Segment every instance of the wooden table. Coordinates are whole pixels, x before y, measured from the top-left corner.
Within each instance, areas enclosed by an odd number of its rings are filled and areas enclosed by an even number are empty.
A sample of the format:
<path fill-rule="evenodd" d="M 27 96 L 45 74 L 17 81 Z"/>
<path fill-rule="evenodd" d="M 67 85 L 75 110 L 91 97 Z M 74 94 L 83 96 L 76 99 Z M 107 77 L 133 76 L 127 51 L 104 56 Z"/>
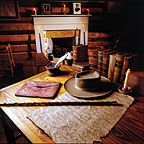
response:
<path fill-rule="evenodd" d="M 143 101 L 142 103 L 143 97 L 141 96 L 136 96 L 135 99 L 136 99 L 134 103 L 128 110 L 124 116 L 122 118 L 110 132 L 105 138 L 102 138 L 102 142 L 105 143 L 132 143 L 136 142 L 139 143 L 143 143 Z M 29 113 L 38 108 L 40 108 L 38 106 L 34 106 L 32 107 L 1 107 L 1 108 L 5 115 L 7 115 L 11 120 L 19 129 L 31 143 L 53 143 L 53 142 L 50 137 L 49 138 L 46 134 L 27 118 L 28 113 Z M 63 75 L 52 77 L 48 76 L 46 72 L 41 73 L 32 77 L 17 83 L 9 86 L 0 90 L 0 103 L 9 102 L 47 102 L 51 100 L 51 99 L 30 98 L 18 97 L 15 96 L 16 91 L 27 81 L 32 80 L 39 81 L 37 80 L 44 81 L 54 81 L 61 82 L 62 86 L 59 91 L 58 96 L 65 92 L 64 85 L 65 81 L 71 77 L 72 76 L 76 74 L 76 72 L 72 71 L 71 67 L 64 65 L 60 67 L 62 71 L 67 71 L 67 73 L 63 73 Z"/>

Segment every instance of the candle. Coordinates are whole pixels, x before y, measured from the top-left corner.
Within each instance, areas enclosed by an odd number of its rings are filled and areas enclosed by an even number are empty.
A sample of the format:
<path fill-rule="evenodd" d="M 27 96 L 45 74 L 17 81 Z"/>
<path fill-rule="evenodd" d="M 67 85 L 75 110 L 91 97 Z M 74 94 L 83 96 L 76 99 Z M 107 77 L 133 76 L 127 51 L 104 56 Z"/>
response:
<path fill-rule="evenodd" d="M 78 45 L 79 35 L 79 31 L 77 27 L 76 32 L 76 38 L 75 36 L 76 41 L 76 45 Z"/>
<path fill-rule="evenodd" d="M 37 15 L 37 11 L 36 8 L 33 8 L 33 10 L 35 13 L 35 15 Z"/>
<path fill-rule="evenodd" d="M 87 9 L 88 13 L 89 16 L 89 9 Z"/>
<path fill-rule="evenodd" d="M 64 3 L 64 14 L 65 12 L 66 5 Z"/>
<path fill-rule="evenodd" d="M 84 46 L 85 44 L 85 28 L 84 24 L 82 26 L 83 30 L 84 42 Z"/>
<path fill-rule="evenodd" d="M 38 25 L 37 29 L 38 27 L 38 31 L 40 34 L 40 27 Z"/>
<path fill-rule="evenodd" d="M 84 24 L 82 25 L 83 31 L 84 32 L 85 32 L 85 28 Z"/>
<path fill-rule="evenodd" d="M 130 69 L 128 69 L 126 73 L 126 77 L 124 83 L 123 89 L 126 89 L 127 88 L 128 78 L 130 73 Z"/>

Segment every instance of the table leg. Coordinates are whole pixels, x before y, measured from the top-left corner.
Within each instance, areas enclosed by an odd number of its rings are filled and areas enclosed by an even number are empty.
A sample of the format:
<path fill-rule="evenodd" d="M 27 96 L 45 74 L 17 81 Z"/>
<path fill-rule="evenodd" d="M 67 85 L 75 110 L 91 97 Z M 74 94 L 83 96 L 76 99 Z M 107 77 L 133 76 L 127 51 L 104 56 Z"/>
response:
<path fill-rule="evenodd" d="M 15 144 L 15 138 L 13 132 L 9 126 L 6 122 L 3 111 L 0 109 L 0 116 L 3 126 L 5 133 L 8 144 Z"/>

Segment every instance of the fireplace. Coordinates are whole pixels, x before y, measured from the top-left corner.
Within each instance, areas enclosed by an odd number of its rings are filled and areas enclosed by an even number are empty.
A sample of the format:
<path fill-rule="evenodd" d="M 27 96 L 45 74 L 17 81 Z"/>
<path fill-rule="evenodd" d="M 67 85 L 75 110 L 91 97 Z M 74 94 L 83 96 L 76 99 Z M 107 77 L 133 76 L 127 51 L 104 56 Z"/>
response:
<path fill-rule="evenodd" d="M 33 16 L 34 20 L 35 35 L 36 41 L 36 47 L 37 53 L 45 53 L 47 47 L 51 47 L 50 52 L 51 50 L 56 53 L 56 48 L 52 49 L 53 45 L 58 45 L 62 48 L 67 47 L 68 52 L 70 50 L 70 46 L 72 49 L 72 45 L 77 45 L 79 44 L 88 45 L 88 29 L 89 15 L 35 15 Z M 68 40 L 70 45 L 64 45 L 62 44 L 67 44 Z"/>
<path fill-rule="evenodd" d="M 68 52 L 72 51 L 72 46 L 74 45 L 78 45 L 80 43 L 79 40 L 80 35 L 78 34 L 80 33 L 78 29 L 74 30 L 52 30 L 44 31 L 44 48 L 47 53 L 53 53 L 54 55 L 54 57 L 60 57 L 66 53 L 67 52 Z"/>

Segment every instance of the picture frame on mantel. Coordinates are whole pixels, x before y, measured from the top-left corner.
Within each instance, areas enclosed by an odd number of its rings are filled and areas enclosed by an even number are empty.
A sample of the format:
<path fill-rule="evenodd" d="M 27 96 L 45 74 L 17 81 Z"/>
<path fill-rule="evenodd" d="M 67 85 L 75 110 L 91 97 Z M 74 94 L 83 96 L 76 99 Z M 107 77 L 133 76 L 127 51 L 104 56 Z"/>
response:
<path fill-rule="evenodd" d="M 81 3 L 73 3 L 73 14 L 81 14 L 81 10 L 82 12 L 81 7 Z"/>
<path fill-rule="evenodd" d="M 42 14 L 51 14 L 51 4 L 43 3 L 42 6 Z"/>

